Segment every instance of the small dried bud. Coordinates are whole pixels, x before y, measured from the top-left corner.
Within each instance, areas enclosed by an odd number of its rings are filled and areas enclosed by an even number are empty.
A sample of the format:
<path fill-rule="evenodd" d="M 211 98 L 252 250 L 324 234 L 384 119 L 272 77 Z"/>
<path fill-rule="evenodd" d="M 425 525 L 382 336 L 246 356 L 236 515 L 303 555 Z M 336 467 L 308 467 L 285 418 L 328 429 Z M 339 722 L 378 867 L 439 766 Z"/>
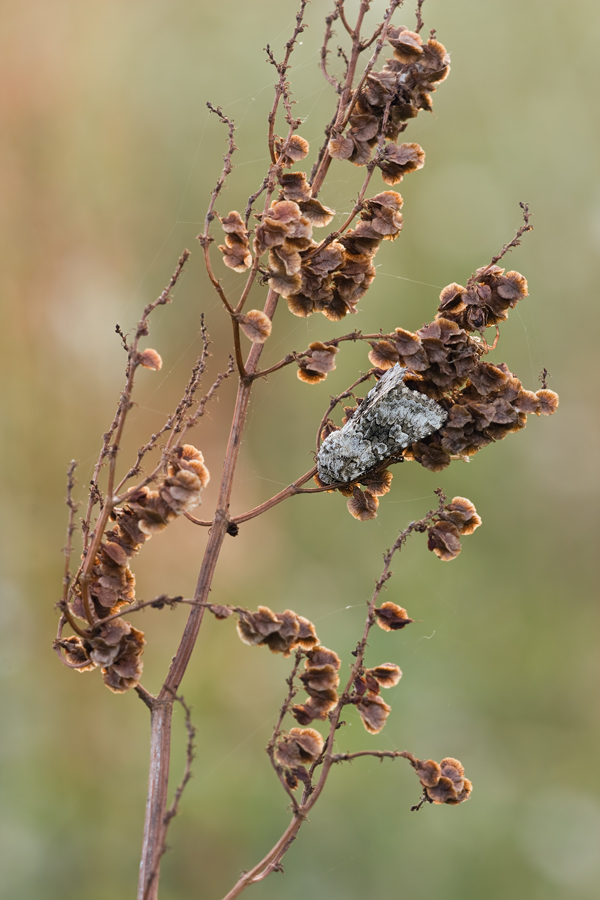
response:
<path fill-rule="evenodd" d="M 557 410 L 559 403 L 559 397 L 555 392 L 547 389 L 542 389 L 535 392 L 540 404 L 539 414 L 544 415 L 553 415 Z"/>
<path fill-rule="evenodd" d="M 455 497 L 450 504 L 445 507 L 444 518 L 454 524 L 461 535 L 467 535 L 471 534 L 481 525 L 482 521 L 480 517 L 477 513 L 474 504 L 466 498 L 459 497 Z"/>
<path fill-rule="evenodd" d="M 394 185 L 402 181 L 404 176 L 423 167 L 425 160 L 425 152 L 417 143 L 409 143 L 398 145 L 387 143 L 383 151 L 381 160 L 376 164 L 381 170 L 383 179 L 386 184 Z"/>
<path fill-rule="evenodd" d="M 281 140 L 276 142 L 276 148 L 280 156 L 279 163 L 284 166 L 290 166 L 306 157 L 309 151 L 309 142 L 297 134 L 293 134 L 289 140 L 287 148 L 285 148 L 285 142 Z"/>
<path fill-rule="evenodd" d="M 371 343 L 372 350 L 368 354 L 369 361 L 375 366 L 380 369 L 385 370 L 392 368 L 395 364 L 399 362 L 399 354 L 393 344 L 386 340 Z"/>
<path fill-rule="evenodd" d="M 265 342 L 271 334 L 272 326 L 271 321 L 264 312 L 257 310 L 250 310 L 246 315 L 240 316 L 239 321 L 241 330 L 252 342 L 261 344 Z"/>
<path fill-rule="evenodd" d="M 369 692 L 361 697 L 356 706 L 365 727 L 368 732 L 372 734 L 377 734 L 382 730 L 391 711 L 391 708 L 379 695 Z"/>
<path fill-rule="evenodd" d="M 339 656 L 333 651 L 320 645 L 307 653 L 307 657 L 311 665 L 316 667 L 320 666 L 331 665 L 334 669 L 339 670 L 341 663 Z"/>
<path fill-rule="evenodd" d="M 385 469 L 361 478 L 361 483 L 367 488 L 370 493 L 376 497 L 382 496 L 386 494 L 390 491 L 393 476 L 391 471 Z"/>
<path fill-rule="evenodd" d="M 340 160 L 349 159 L 354 151 L 354 143 L 351 138 L 345 138 L 341 136 L 335 136 L 330 139 L 328 146 L 328 152 L 333 159 L 338 159 Z"/>
<path fill-rule="evenodd" d="M 335 667 L 329 664 L 317 666 L 310 664 L 306 664 L 306 671 L 300 677 L 305 689 L 309 694 L 312 692 L 319 692 L 324 690 L 337 689 L 339 682 L 339 675 Z"/>
<path fill-rule="evenodd" d="M 151 370 L 157 371 L 162 368 L 162 359 L 156 350 L 149 348 L 140 353 L 138 359 L 140 365 Z"/>
<path fill-rule="evenodd" d="M 408 617 L 406 610 L 390 601 L 385 601 L 380 608 L 376 608 L 374 611 L 377 617 L 377 623 L 384 631 L 396 631 L 415 621 Z"/>
<path fill-rule="evenodd" d="M 367 490 L 363 492 L 356 484 L 353 488 L 352 497 L 348 498 L 347 505 L 348 510 L 352 516 L 360 521 L 365 521 L 373 519 L 377 516 L 377 510 L 379 503 L 378 497 Z"/>
<path fill-rule="evenodd" d="M 366 670 L 366 674 L 375 680 L 381 687 L 390 688 L 398 684 L 402 676 L 402 672 L 396 664 L 386 663 L 374 668 Z"/>
<path fill-rule="evenodd" d="M 428 549 L 434 552 L 442 561 L 449 561 L 454 559 L 459 555 L 461 548 L 459 529 L 452 522 L 441 521 L 428 529 Z"/>
<path fill-rule="evenodd" d="M 67 638 L 61 639 L 58 643 L 63 650 L 68 664 L 80 672 L 85 672 L 93 670 L 96 666 L 96 663 L 90 659 L 89 652 L 80 637 L 76 636 L 72 636 Z"/>
<path fill-rule="evenodd" d="M 300 765 L 309 765 L 315 762 L 322 751 L 324 744 L 323 738 L 319 732 L 311 728 L 304 729 L 298 728 L 292 728 L 288 734 L 284 733 L 279 738 L 275 754 L 278 762 L 285 767 L 294 768 Z"/>
<path fill-rule="evenodd" d="M 394 55 L 397 60 L 403 64 L 410 64 L 416 62 L 423 54 L 422 40 L 418 34 L 410 31 L 403 26 L 389 28 L 388 41 L 394 50 Z"/>
<path fill-rule="evenodd" d="M 118 653 L 112 664 L 102 670 L 104 682 L 109 689 L 116 693 L 124 693 L 137 685 L 141 677 L 143 665 L 141 659 L 145 642 L 144 633 L 129 625 L 129 632 L 122 637 L 118 646 Z"/>

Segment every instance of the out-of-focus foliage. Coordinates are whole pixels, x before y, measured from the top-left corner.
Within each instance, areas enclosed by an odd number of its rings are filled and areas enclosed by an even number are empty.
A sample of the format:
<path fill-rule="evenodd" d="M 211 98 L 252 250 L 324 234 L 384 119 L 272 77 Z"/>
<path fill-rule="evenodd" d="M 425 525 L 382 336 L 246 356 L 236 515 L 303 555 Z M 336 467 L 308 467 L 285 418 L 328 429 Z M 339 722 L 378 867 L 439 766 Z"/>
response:
<path fill-rule="evenodd" d="M 484 523 L 452 565 L 440 564 L 417 537 L 402 551 L 387 593 L 417 621 L 393 635 L 375 628 L 366 664 L 395 661 L 404 672 L 382 740 L 425 758 L 460 757 L 474 783 L 473 799 L 458 808 L 427 808 L 414 815 L 415 779 L 406 763 L 359 760 L 335 771 L 322 800 L 286 860 L 286 872 L 251 889 L 255 897 L 295 899 L 313 890 L 332 899 L 403 894 L 412 900 L 525 897 L 535 900 L 584 900 L 597 896 L 600 799 L 588 763 L 598 757 L 596 552 L 589 545 L 597 527 L 596 340 L 600 209 L 595 51 L 600 25 L 597 3 L 426 0 L 424 18 L 452 53 L 452 75 L 436 96 L 435 118 L 422 113 L 406 133 L 428 153 L 425 168 L 403 183 L 405 231 L 379 253 L 377 279 L 354 327 L 415 330 L 433 317 L 441 286 L 465 280 L 510 238 L 520 219 L 518 200 L 531 202 L 535 231 L 508 261 L 528 278 L 530 294 L 505 326 L 493 360 L 506 362 L 533 391 L 543 365 L 562 400 L 556 417 L 531 421 L 525 432 L 435 476 L 413 463 L 402 465 L 375 522 L 356 523 L 337 494 L 293 498 L 230 538 L 215 582 L 215 602 L 293 609 L 315 621 L 321 640 L 348 664 L 383 550 L 403 526 L 431 506 L 435 487 L 472 499 Z M 1 649 L 0 882 L 5 900 L 131 898 L 136 879 L 146 787 L 147 711 L 134 694 L 115 698 L 94 675 L 80 676 L 61 667 L 50 648 L 62 575 L 65 464 L 75 455 L 83 485 L 117 399 L 125 359 L 113 326 L 131 327 L 143 305 L 163 288 L 184 245 L 195 253 L 175 302 L 153 320 L 152 342 L 165 361 L 161 372 L 142 372 L 127 447 L 136 448 L 172 408 L 198 346 L 199 312 L 206 312 L 217 367 L 228 353 L 229 325 L 202 271 L 196 237 L 224 150 L 224 129 L 208 115 L 205 99 L 221 105 L 238 123 L 236 168 L 217 210 L 239 209 L 264 176 L 266 116 L 274 76 L 261 51 L 267 42 L 278 52 L 294 24 L 291 0 L 222 5 L 192 0 L 107 0 L 99 2 L 7 0 L 0 11 L 2 304 L 3 469 Z M 179 816 L 172 828 L 161 896 L 168 900 L 220 896 L 271 844 L 287 820 L 284 797 L 263 753 L 291 663 L 240 644 L 231 621 L 207 621 L 182 689 L 198 727 L 198 761 Z M 314 432 L 331 393 L 344 388 L 367 362 L 364 347 L 345 346 L 326 385 L 307 388 L 289 368 L 256 389 L 238 480 L 234 512 L 259 503 L 311 466 Z M 206 534 L 179 520 L 136 561 L 139 597 L 191 592 Z M 292 88 L 313 151 L 330 116 L 332 92 L 316 68 L 326 2 L 309 7 L 309 28 L 293 57 Z M 144 682 L 154 690 L 175 648 L 186 610 L 137 614 L 147 636 Z M 320 316 L 298 321 L 281 305 L 264 360 L 343 332 Z M 220 468 L 232 386 L 226 385 L 195 440 L 215 475 Z M 342 213 L 349 211 L 363 172 L 335 162 L 322 201 Z M 370 745 L 357 716 L 340 741 L 340 752 Z M 214 255 L 225 288 L 234 292 L 240 276 L 224 267 Z M 183 765 L 184 727 L 181 721 L 173 777 Z M 215 499 L 215 478 L 202 499 L 207 513 Z"/>

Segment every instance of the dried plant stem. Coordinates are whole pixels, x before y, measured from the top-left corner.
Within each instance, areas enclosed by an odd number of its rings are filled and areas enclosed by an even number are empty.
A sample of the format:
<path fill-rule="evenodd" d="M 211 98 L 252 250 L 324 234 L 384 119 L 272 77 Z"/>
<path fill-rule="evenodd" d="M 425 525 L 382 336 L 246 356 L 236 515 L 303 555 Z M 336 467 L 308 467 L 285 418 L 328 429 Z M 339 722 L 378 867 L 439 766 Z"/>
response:
<path fill-rule="evenodd" d="M 170 754 L 172 710 L 174 699 L 192 654 L 203 617 L 220 551 L 230 523 L 229 508 L 235 470 L 253 382 L 240 376 L 234 413 L 224 463 L 218 503 L 193 598 L 195 604 L 192 608 L 178 649 L 172 661 L 165 683 L 152 706 L 151 721 L 151 743 L 149 785 L 138 893 L 138 900 L 156 900 L 158 892 L 158 875 L 164 834 Z M 251 373 L 255 371 L 262 352 L 263 344 L 253 343 L 244 368 Z M 270 290 L 264 308 L 265 314 L 272 320 L 279 295 Z"/>
<path fill-rule="evenodd" d="M 148 333 L 148 318 L 157 307 L 171 302 L 170 293 L 177 283 L 190 254 L 186 248 L 180 257 L 176 268 L 169 282 L 157 299 L 146 306 L 138 323 L 133 341 L 129 346 L 125 340 L 128 353 L 125 386 L 121 394 L 116 414 L 109 430 L 104 436 L 103 446 L 94 470 L 93 485 L 97 485 L 97 478 L 104 461 L 108 457 L 109 463 L 105 503 L 96 522 L 93 534 L 89 534 L 91 512 L 93 508 L 93 499 L 96 495 L 95 491 L 91 492 L 85 524 L 85 551 L 83 560 L 76 577 L 81 585 L 82 601 L 88 623 L 92 626 L 97 623 L 92 607 L 89 592 L 90 579 L 95 560 L 111 513 L 116 503 L 115 489 L 116 462 L 127 415 L 132 406 L 131 396 L 139 361 L 138 347 L 140 339 Z"/>
<path fill-rule="evenodd" d="M 304 790 L 301 804 L 295 810 L 291 821 L 277 842 L 259 863 L 247 872 L 243 873 L 234 886 L 222 900 L 233 900 L 249 886 L 262 880 L 278 868 L 281 860 L 322 793 L 333 765 L 353 756 L 367 755 L 367 751 L 346 755 L 333 753 L 333 745 L 343 709 L 351 702 L 351 693 L 354 682 L 362 670 L 369 632 L 375 621 L 375 608 L 382 589 L 391 576 L 391 565 L 394 554 L 400 550 L 412 532 L 424 529 L 433 516 L 442 508 L 446 499 L 442 492 L 438 490 L 439 505 L 436 510 L 430 510 L 421 520 L 412 522 L 401 532 L 393 545 L 384 555 L 384 568 L 376 583 L 372 596 L 369 602 L 363 635 L 354 652 L 355 658 L 348 681 L 335 709 L 329 715 L 330 727 L 325 748 L 320 758 L 311 768 L 310 775 L 322 764 L 322 769 L 316 786 L 307 785 Z M 374 755 L 386 755 L 403 756 L 410 760 L 414 760 L 411 754 L 401 751 L 390 751 L 389 754 L 383 753 Z"/>
<path fill-rule="evenodd" d="M 290 800 L 294 812 L 298 811 L 298 801 L 287 783 L 283 774 L 282 767 L 278 765 L 275 756 L 275 748 L 277 740 L 281 732 L 281 727 L 283 720 L 289 709 L 296 692 L 296 688 L 294 682 L 303 654 L 301 650 L 296 651 L 294 664 L 291 672 L 289 676 L 286 680 L 288 687 L 288 692 L 279 712 L 278 719 L 266 749 L 272 766 L 276 773 L 278 778 Z"/>

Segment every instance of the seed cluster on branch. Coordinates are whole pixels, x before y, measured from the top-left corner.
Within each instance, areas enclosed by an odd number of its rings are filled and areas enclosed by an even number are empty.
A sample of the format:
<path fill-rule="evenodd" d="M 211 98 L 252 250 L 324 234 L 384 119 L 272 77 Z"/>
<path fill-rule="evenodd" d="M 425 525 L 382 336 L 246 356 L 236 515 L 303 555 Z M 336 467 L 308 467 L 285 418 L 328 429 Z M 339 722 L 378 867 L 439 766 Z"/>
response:
<path fill-rule="evenodd" d="M 432 111 L 431 94 L 450 72 L 450 58 L 444 46 L 431 37 L 425 44 L 419 35 L 402 26 L 390 28 L 387 39 L 394 51 L 394 58 L 388 59 L 380 72 L 371 72 L 358 94 L 348 121 L 346 132 L 333 132 L 328 148 L 330 155 L 337 159 L 347 159 L 360 167 L 368 164 L 383 128 L 386 143 L 376 162 L 386 183 L 392 185 L 401 181 L 404 175 L 422 167 L 425 155 L 421 147 L 416 143 L 395 144 L 407 121 L 417 116 L 420 110 Z"/>
<path fill-rule="evenodd" d="M 100 666 L 106 686 L 118 694 L 129 690 L 139 682 L 142 671 L 141 657 L 145 642 L 143 633 L 118 616 L 104 623 L 103 619 L 115 616 L 120 610 L 135 600 L 135 577 L 130 568 L 130 561 L 152 536 L 164 530 L 172 520 L 199 505 L 201 491 L 208 484 L 210 476 L 201 452 L 192 445 L 186 444 L 176 449 L 164 475 L 154 489 L 144 486 L 130 493 L 128 502 L 112 514 L 116 524 L 104 534 L 92 568 L 89 586 L 89 599 L 98 623 L 92 628 L 89 636 L 75 636 L 59 642 L 70 665 L 82 673 Z M 79 584 L 71 609 L 76 617 L 87 619 Z"/>

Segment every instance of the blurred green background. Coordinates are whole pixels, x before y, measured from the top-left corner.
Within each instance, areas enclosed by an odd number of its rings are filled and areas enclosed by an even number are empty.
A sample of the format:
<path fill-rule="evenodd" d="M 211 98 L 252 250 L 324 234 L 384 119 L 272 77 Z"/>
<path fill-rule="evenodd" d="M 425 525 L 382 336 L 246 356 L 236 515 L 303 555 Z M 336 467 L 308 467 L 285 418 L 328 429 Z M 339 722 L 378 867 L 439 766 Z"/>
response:
<path fill-rule="evenodd" d="M 600 11 L 595 1 L 427 0 L 424 19 L 453 54 L 451 75 L 434 96 L 434 115 L 413 120 L 405 136 L 427 150 L 426 167 L 403 182 L 405 229 L 397 243 L 384 244 L 377 258 L 379 276 L 354 319 L 336 325 L 319 316 L 300 321 L 279 308 L 265 361 L 353 328 L 417 328 L 432 318 L 441 286 L 466 279 L 510 238 L 520 220 L 518 200 L 530 201 L 536 229 L 506 262 L 527 276 L 531 295 L 511 314 L 492 359 L 506 361 L 531 390 L 545 365 L 562 402 L 554 419 L 531 419 L 526 430 L 435 476 L 415 464 L 399 467 L 375 522 L 356 523 L 337 494 L 294 498 L 228 539 L 215 582 L 215 601 L 293 609 L 315 621 L 321 640 L 349 663 L 383 551 L 407 522 L 428 510 L 436 486 L 473 500 L 484 522 L 454 563 L 442 564 L 416 535 L 396 562 L 388 594 L 419 621 L 399 634 L 374 633 L 367 661 L 400 663 L 404 680 L 385 697 L 394 709 L 380 737 L 369 737 L 351 711 L 338 748 L 407 748 L 422 757 L 458 756 L 476 785 L 469 804 L 409 813 L 419 787 L 407 764 L 361 760 L 333 772 L 328 789 L 285 860 L 286 872 L 250 889 L 255 899 L 358 898 L 585 900 L 596 896 L 600 867 L 600 801 L 593 760 L 598 759 L 597 462 L 597 264 L 600 236 L 597 69 Z M 113 327 L 131 328 L 144 304 L 160 292 L 185 245 L 194 253 L 173 305 L 157 312 L 149 341 L 165 358 L 162 373 L 142 372 L 125 451 L 131 453 L 163 420 L 179 395 L 198 348 L 199 313 L 204 310 L 214 343 L 213 374 L 225 364 L 230 329 L 202 270 L 196 236 L 224 153 L 225 129 L 206 111 L 205 100 L 221 105 L 238 123 L 236 167 L 217 210 L 241 209 L 264 175 L 266 119 L 274 76 L 261 50 L 268 41 L 280 57 L 297 8 L 291 0 L 219 4 L 198 0 L 4 0 L 0 12 L 2 248 L 3 486 L 2 544 L 0 894 L 7 900 L 123 900 L 134 897 L 144 810 L 148 747 L 148 712 L 135 695 L 110 695 L 97 672 L 81 676 L 61 667 L 51 650 L 61 578 L 66 464 L 77 457 L 80 487 L 88 482 L 99 443 L 116 403 L 125 360 Z M 284 692 L 289 662 L 238 642 L 233 623 L 208 620 L 182 688 L 198 728 L 196 771 L 170 833 L 161 894 L 164 900 L 220 897 L 270 847 L 288 820 L 287 804 L 263 751 Z M 260 503 L 311 466 L 314 432 L 331 393 L 343 389 L 367 363 L 364 347 L 346 347 L 326 383 L 309 388 L 289 369 L 256 388 L 238 476 L 234 512 Z M 206 534 L 179 520 L 135 561 L 139 597 L 192 592 Z M 316 151 L 334 99 L 317 68 L 323 17 L 331 3 L 314 0 L 290 76 L 304 135 Z M 149 612 L 136 619 L 147 635 L 144 684 L 156 691 L 177 643 L 185 612 Z M 201 511 L 208 516 L 214 502 L 233 393 L 227 384 L 195 437 L 214 476 Z M 336 163 L 321 199 L 347 213 L 363 174 L 348 163 Z M 183 766 L 184 727 L 176 713 L 173 782 Z M 214 266 L 234 296 L 241 278 L 220 264 Z M 255 290 L 250 306 L 261 306 L 264 290 Z M 415 23 L 409 8 L 396 22 Z"/>

